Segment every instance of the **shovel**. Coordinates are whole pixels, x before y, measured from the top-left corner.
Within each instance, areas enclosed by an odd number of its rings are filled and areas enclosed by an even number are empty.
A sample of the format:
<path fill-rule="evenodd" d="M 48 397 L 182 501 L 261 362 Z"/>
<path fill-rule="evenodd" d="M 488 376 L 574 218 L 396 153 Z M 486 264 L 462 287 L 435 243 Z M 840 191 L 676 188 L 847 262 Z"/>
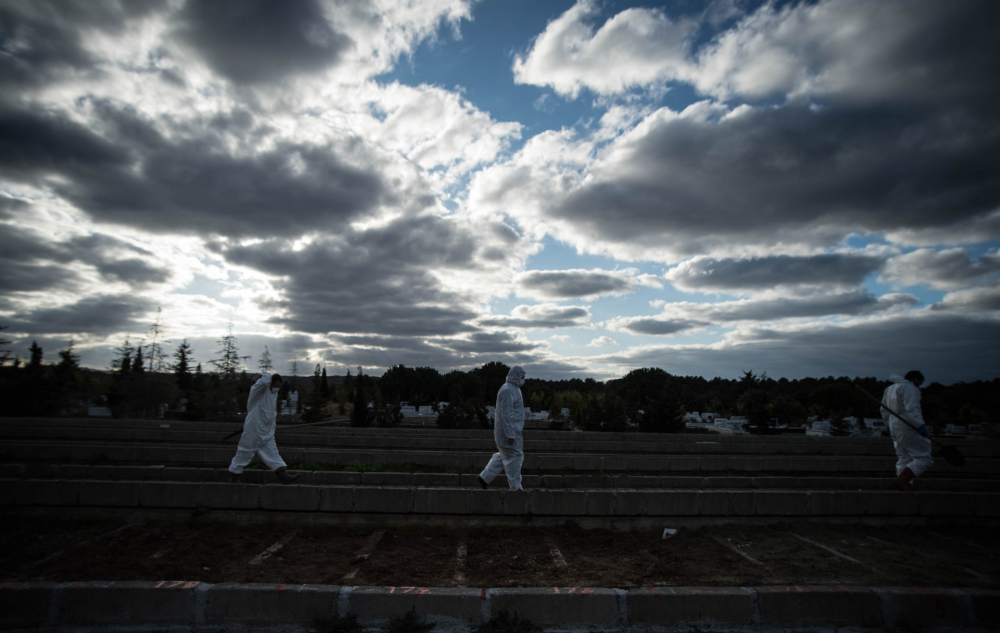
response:
<path fill-rule="evenodd" d="M 941 448 L 940 456 L 944 458 L 949 463 L 956 466 L 964 466 L 965 462 L 965 457 L 955 446 L 945 445 L 931 437 L 931 442 Z M 868 397 L 879 404 L 882 408 L 888 411 L 913 429 L 918 430 L 917 426 L 906 419 L 901 415 L 884 404 L 859 386 L 855 385 L 856 388 Z"/>
<path fill-rule="evenodd" d="M 276 430 L 284 430 L 315 426 L 326 425 L 346 420 L 348 418 L 336 418 L 336 419 L 313 423 L 295 425 L 281 426 L 276 426 Z M 235 436 L 243 433 L 243 428 L 226 436 L 222 441 L 225 441 Z"/>

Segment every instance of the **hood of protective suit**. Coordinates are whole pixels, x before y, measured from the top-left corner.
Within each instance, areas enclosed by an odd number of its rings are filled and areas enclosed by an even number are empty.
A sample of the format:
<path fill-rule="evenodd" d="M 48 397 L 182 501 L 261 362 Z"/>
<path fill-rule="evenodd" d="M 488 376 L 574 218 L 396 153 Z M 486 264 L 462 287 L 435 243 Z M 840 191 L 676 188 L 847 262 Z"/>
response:
<path fill-rule="evenodd" d="M 257 381 L 264 383 L 269 391 L 274 392 L 277 390 L 272 388 L 271 386 L 273 378 L 273 375 L 270 371 L 262 374 L 260 379 Z"/>
<path fill-rule="evenodd" d="M 507 376 L 507 382 L 514 384 L 516 386 L 520 387 L 524 385 L 526 373 L 520 366 L 513 366 L 510 370 Z"/>
<path fill-rule="evenodd" d="M 890 381 L 897 384 L 907 382 L 905 378 L 901 375 L 897 374 L 891 374 L 889 378 Z"/>

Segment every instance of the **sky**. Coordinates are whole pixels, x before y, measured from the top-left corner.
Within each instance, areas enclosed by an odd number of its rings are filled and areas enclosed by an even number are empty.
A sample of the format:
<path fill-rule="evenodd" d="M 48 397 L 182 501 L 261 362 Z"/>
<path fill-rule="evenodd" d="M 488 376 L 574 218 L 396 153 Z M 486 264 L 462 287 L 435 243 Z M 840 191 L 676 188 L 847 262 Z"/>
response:
<path fill-rule="evenodd" d="M 51 359 L 72 340 L 86 367 L 107 368 L 124 340 L 149 344 L 157 318 L 170 350 L 186 338 L 202 364 L 212 359 L 229 324 L 252 371 L 266 345 L 279 372 L 307 374 L 319 363 L 334 375 L 359 366 L 376 375 L 394 364 L 464 370 L 493 361 L 522 365 L 530 377 L 610 379 L 640 367 L 659 367 L 673 374 L 733 378 L 748 370 L 777 377 L 880 376 L 919 368 L 932 383 L 1000 377 L 1000 38 L 1000 4 L 992 0 L 630 1 L 607 0 L 202 0 L 7 0 L 0 7 L 0 313 L 8 350 L 24 359 L 34 339 Z"/>

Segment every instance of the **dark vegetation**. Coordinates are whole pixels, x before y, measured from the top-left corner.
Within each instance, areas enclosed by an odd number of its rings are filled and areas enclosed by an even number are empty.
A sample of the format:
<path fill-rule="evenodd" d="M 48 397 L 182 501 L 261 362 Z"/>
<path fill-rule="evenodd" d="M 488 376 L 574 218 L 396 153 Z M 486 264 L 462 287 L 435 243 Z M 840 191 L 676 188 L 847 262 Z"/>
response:
<path fill-rule="evenodd" d="M 525 404 L 534 411 L 549 411 L 554 426 L 564 424 L 563 411 L 567 410 L 574 425 L 585 430 L 618 431 L 637 428 L 646 432 L 677 432 L 683 430 L 684 412 L 713 412 L 721 416 L 745 415 L 753 432 L 768 433 L 775 424 L 799 424 L 812 415 L 831 418 L 834 432 L 840 432 L 844 416 L 879 418 L 878 406 L 862 396 L 855 384 L 879 398 L 890 382 L 872 377 L 777 379 L 747 371 L 737 380 L 672 375 L 658 368 L 642 368 L 603 383 L 590 378 L 549 381 L 529 377 L 522 388 Z M 168 355 L 156 323 L 143 343 L 135 346 L 125 339 L 108 371 L 81 368 L 72 342 L 58 353 L 58 362 L 45 362 L 43 349 L 33 342 L 26 362 L 0 350 L 0 391 L 11 396 L 1 414 L 9 416 L 85 416 L 88 406 L 109 406 L 115 417 L 142 418 L 169 417 L 193 420 L 237 419 L 243 412 L 250 388 L 259 373 L 248 372 L 231 329 L 218 342 L 207 368 L 195 360 L 195 352 L 184 340 Z M 365 375 L 360 367 L 354 375 L 327 376 L 326 369 L 316 364 L 312 376 L 298 376 L 297 362 L 283 384 L 278 399 L 285 400 L 292 389 L 298 391 L 300 416 L 306 422 L 348 415 L 353 426 L 398 426 L 400 401 L 421 407 L 441 405 L 437 425 L 446 428 L 489 428 L 485 406 L 494 404 L 497 389 L 504 383 L 509 367 L 494 361 L 470 370 L 441 373 L 434 368 L 393 366 L 380 377 Z M 932 383 L 923 389 L 923 412 L 929 424 L 940 427 L 948 423 L 997 425 L 1000 421 L 1000 377 L 992 380 L 946 385 Z M 267 349 L 255 367 L 260 371 L 273 371 Z"/>

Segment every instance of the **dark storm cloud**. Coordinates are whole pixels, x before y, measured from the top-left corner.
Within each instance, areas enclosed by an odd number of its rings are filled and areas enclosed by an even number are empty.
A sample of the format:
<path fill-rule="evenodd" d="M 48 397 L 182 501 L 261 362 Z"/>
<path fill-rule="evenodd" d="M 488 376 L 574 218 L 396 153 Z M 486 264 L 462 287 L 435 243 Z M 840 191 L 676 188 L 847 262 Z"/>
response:
<path fill-rule="evenodd" d="M 712 304 L 686 302 L 666 304 L 664 314 L 652 317 L 619 317 L 608 322 L 609 329 L 647 335 L 670 335 L 693 329 L 742 321 L 770 321 L 789 318 L 812 318 L 828 316 L 858 316 L 882 312 L 893 308 L 913 306 L 919 301 L 909 294 L 888 294 L 879 298 L 863 289 L 848 293 L 836 294 L 821 294 L 804 297 L 788 297 L 722 302 Z"/>
<path fill-rule="evenodd" d="M 299 250 L 293 250 L 287 242 L 274 240 L 249 246 L 218 247 L 229 263 L 250 267 L 280 278 L 274 284 L 284 295 L 283 299 L 267 306 L 282 310 L 285 315 L 271 320 L 293 330 L 312 333 L 379 334 L 389 336 L 447 336 L 476 330 L 468 322 L 476 316 L 467 298 L 446 288 L 432 273 L 446 270 L 459 271 L 475 269 L 478 244 L 473 235 L 445 218 L 429 217 L 399 219 L 385 226 L 365 231 L 349 231 L 338 237 L 322 238 Z"/>
<path fill-rule="evenodd" d="M 28 208 L 31 204 L 25 201 L 0 195 L 0 219 L 9 219 Z"/>
<path fill-rule="evenodd" d="M 171 271 L 166 268 L 152 265 L 146 261 L 137 257 L 130 257 L 112 260 L 109 256 L 113 253 L 133 253 L 152 257 L 150 252 L 113 237 L 101 234 L 91 234 L 86 236 L 75 237 L 59 245 L 67 255 L 85 263 L 93 265 L 104 278 L 111 280 L 115 279 L 133 285 L 141 285 L 166 282 L 171 276 Z"/>
<path fill-rule="evenodd" d="M 5 272 L 0 277 L 0 290 L 7 292 L 20 292 L 78 288 L 80 281 L 79 264 L 91 265 L 107 281 L 121 281 L 135 287 L 167 281 L 172 274 L 167 268 L 152 264 L 142 258 L 128 255 L 152 256 L 149 252 L 107 235 L 95 234 L 75 237 L 63 242 L 48 241 L 41 235 L 10 224 L 0 224 L 0 268 Z"/>
<path fill-rule="evenodd" d="M 78 73 L 93 72 L 101 61 L 85 49 L 82 34 L 86 29 L 95 29 L 110 33 L 119 33 L 133 20 L 158 10 L 166 4 L 160 0 L 134 2 L 114 0 L 8 0 L 0 4 L 0 84 L 5 88 L 0 100 L 9 99 L 17 94 L 16 88 L 40 86 Z"/>
<path fill-rule="evenodd" d="M 543 345 L 534 342 L 518 340 L 508 332 L 478 332 L 470 335 L 468 339 L 454 339 L 443 342 L 444 346 L 455 351 L 480 355 L 487 354 L 522 353 L 540 349 Z"/>
<path fill-rule="evenodd" d="M 0 276 L 0 291 L 6 293 L 24 291 L 46 290 L 70 285 L 77 278 L 75 274 L 61 265 L 63 261 L 58 251 L 42 242 L 35 234 L 8 224 L 0 224 L 0 268 L 3 272 Z"/>
<path fill-rule="evenodd" d="M 893 281 L 905 286 L 925 284 L 935 288 L 946 289 L 954 289 L 972 285 L 1000 272 L 1000 252 L 995 251 L 973 260 L 965 249 L 957 248 L 938 251 L 933 249 L 921 249 L 895 257 L 887 261 L 886 265 L 881 277 L 889 281 Z"/>
<path fill-rule="evenodd" d="M 144 331 L 149 324 L 136 319 L 149 313 L 155 307 L 150 300 L 134 295 L 124 294 L 122 295 L 107 295 L 87 298 L 58 308 L 45 308 L 15 313 L 9 320 L 12 334 L 54 334 L 58 333 L 103 335 L 125 330 Z"/>
<path fill-rule="evenodd" d="M 802 378 L 808 376 L 838 375 L 883 377 L 916 368 L 921 370 L 930 381 L 949 382 L 989 379 L 1000 376 L 1000 323 L 993 319 L 968 318 L 957 315 L 925 315 L 920 317 L 907 316 L 853 324 L 849 326 L 826 324 L 795 331 L 757 330 L 740 339 L 740 344 L 716 347 L 698 346 L 656 346 L 635 348 L 601 358 L 614 364 L 635 367 L 659 367 L 678 375 L 692 375 L 737 377 L 741 369 L 767 373 L 772 377 Z"/>
<path fill-rule="evenodd" d="M 678 318 L 638 317 L 621 317 L 609 323 L 609 329 L 643 335 L 666 336 L 707 326 L 711 323 L 694 321 Z"/>
<path fill-rule="evenodd" d="M 198 127 L 177 132 L 177 138 L 168 138 L 135 112 L 102 102 L 94 105 L 107 136 L 73 122 L 59 112 L 33 112 L 10 110 L 0 113 L 0 168 L 7 177 L 33 184 L 46 183 L 94 219 L 160 232 L 238 236 L 263 234 L 290 235 L 337 226 L 385 200 L 380 175 L 347 165 L 332 148 L 278 141 L 271 149 L 249 156 L 233 154 L 223 137 Z M 65 180 L 48 181 L 54 174 Z"/>
<path fill-rule="evenodd" d="M 351 38 L 331 27 L 318 3 L 311 0 L 286 0 L 279 2 L 264 0 L 189 0 L 180 14 L 182 38 L 189 42 L 215 71 L 235 82 L 246 84 L 279 80 L 290 76 L 318 71 L 337 63 L 342 53 L 353 45 Z"/>
<path fill-rule="evenodd" d="M 510 316 L 493 316 L 480 319 L 479 324 L 486 327 L 509 327 L 527 329 L 550 329 L 583 327 L 590 328 L 590 322 L 591 314 L 588 308 L 583 306 L 565 306 L 553 304 L 542 304 L 540 305 L 521 305 L 513 309 Z"/>
<path fill-rule="evenodd" d="M 857 286 L 870 274 L 878 269 L 884 260 L 881 256 L 853 254 L 826 254 L 806 257 L 780 256 L 746 259 L 696 259 L 682 264 L 669 271 L 664 277 L 678 288 L 704 292 L 732 292 L 755 291 L 784 286 L 813 286 L 833 284 Z"/>
<path fill-rule="evenodd" d="M 930 307 L 935 311 L 950 310 L 962 312 L 985 312 L 1000 311 L 1000 282 L 994 282 L 990 285 L 960 290 L 946 294 L 942 301 L 934 304 Z"/>
<path fill-rule="evenodd" d="M 812 108 L 795 102 L 786 106 L 756 109 L 727 119 L 704 121 L 666 116 L 653 117 L 639 134 L 620 142 L 605 164 L 596 166 L 589 181 L 560 202 L 545 211 L 598 243 L 621 249 L 664 248 L 676 253 L 693 255 L 735 243 L 775 246 L 786 244 L 830 245 L 855 232 L 886 232 L 915 229 L 948 230 L 992 213 L 1000 206 L 1000 183 L 990 165 L 1000 164 L 1000 121 L 978 119 L 959 113 L 877 107 Z"/>
<path fill-rule="evenodd" d="M 610 294 L 621 294 L 633 291 L 637 286 L 634 275 L 628 272 L 596 270 L 532 270 L 518 276 L 516 283 L 518 290 L 533 296 L 550 299 L 584 298 Z"/>

